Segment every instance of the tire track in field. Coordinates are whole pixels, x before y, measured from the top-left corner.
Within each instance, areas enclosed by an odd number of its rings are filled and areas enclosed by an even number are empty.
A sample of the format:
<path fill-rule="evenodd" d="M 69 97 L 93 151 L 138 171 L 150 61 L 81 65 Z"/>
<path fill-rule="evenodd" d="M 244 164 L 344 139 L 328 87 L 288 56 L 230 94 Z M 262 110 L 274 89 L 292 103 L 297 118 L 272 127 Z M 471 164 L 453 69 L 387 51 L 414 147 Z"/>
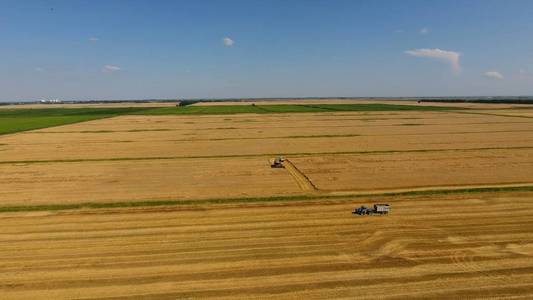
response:
<path fill-rule="evenodd" d="M 473 198 L 443 196 L 418 198 L 390 199 L 395 208 L 394 214 L 383 218 L 358 218 L 351 216 L 350 210 L 354 203 L 300 204 L 283 208 L 273 205 L 225 208 L 218 206 L 199 211 L 135 211 L 116 209 L 116 213 L 103 212 L 86 215 L 82 212 L 37 217 L 19 214 L 0 219 L 1 224 L 10 226 L 9 237 L 17 233 L 22 239 L 1 244 L 2 258 L 2 299 L 28 299 L 32 298 L 69 299 L 80 297 L 90 299 L 135 299 L 220 298 L 273 299 L 278 298 L 311 299 L 310 294 L 322 299 L 336 298 L 340 295 L 350 299 L 356 298 L 397 297 L 443 298 L 452 293 L 457 298 L 492 295 L 492 289 L 507 288 L 505 296 L 524 295 L 531 296 L 531 290 L 514 290 L 514 286 L 531 285 L 533 265 L 529 248 L 533 241 L 529 233 L 533 225 L 528 218 L 533 210 L 530 193 L 517 197 L 477 195 Z M 37 252 L 27 250 L 45 247 Z M 44 228 L 35 229 L 41 224 L 47 224 Z M 57 237 L 72 238 L 61 241 Z M 493 226 L 487 231 L 486 224 Z M 110 237 L 102 241 L 101 236 Z"/>
<path fill-rule="evenodd" d="M 298 185 L 302 190 L 302 191 L 307 192 L 315 193 L 319 191 L 318 189 L 306 175 L 301 171 L 288 159 L 286 159 L 285 162 L 284 166 L 294 179 Z"/>

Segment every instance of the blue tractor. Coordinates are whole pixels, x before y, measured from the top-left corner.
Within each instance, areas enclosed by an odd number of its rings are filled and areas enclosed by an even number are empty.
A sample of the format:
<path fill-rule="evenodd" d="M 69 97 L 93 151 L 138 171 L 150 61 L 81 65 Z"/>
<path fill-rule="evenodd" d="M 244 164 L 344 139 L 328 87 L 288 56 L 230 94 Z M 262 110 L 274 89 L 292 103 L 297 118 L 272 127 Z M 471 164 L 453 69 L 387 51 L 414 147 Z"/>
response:
<path fill-rule="evenodd" d="M 375 214 L 384 215 L 388 214 L 390 211 L 390 205 L 388 204 L 374 204 L 373 208 L 369 208 L 364 206 L 357 208 L 352 211 L 352 214 L 363 215 L 371 215 Z"/>

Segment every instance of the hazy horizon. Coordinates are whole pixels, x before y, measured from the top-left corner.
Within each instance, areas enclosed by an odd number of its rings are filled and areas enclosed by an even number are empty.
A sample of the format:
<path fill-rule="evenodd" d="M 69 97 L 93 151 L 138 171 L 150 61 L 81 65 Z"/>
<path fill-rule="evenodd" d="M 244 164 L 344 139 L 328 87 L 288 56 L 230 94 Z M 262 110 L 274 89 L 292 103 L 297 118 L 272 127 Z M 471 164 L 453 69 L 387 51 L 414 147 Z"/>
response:
<path fill-rule="evenodd" d="M 496 96 L 484 95 L 486 96 L 415 96 L 411 97 L 407 96 L 390 97 L 368 96 L 327 96 L 321 97 L 315 96 L 293 97 L 240 97 L 218 98 L 147 98 L 115 99 L 61 99 L 57 98 L 51 99 L 46 98 L 40 99 L 0 100 L 0 103 L 38 102 L 42 100 L 46 101 L 55 100 L 59 100 L 62 102 L 85 102 L 90 101 L 101 102 L 110 101 L 108 102 L 117 101 L 121 101 L 125 102 L 130 101 L 167 101 L 165 102 L 184 100 L 215 101 L 264 100 L 289 100 L 308 99 L 310 100 L 315 99 L 330 100 L 339 99 L 362 100 L 370 99 L 383 100 L 392 100 L 429 99 L 487 99 L 494 98 L 498 99 L 505 98 L 533 98 L 533 96 L 527 95 L 518 95 Z"/>

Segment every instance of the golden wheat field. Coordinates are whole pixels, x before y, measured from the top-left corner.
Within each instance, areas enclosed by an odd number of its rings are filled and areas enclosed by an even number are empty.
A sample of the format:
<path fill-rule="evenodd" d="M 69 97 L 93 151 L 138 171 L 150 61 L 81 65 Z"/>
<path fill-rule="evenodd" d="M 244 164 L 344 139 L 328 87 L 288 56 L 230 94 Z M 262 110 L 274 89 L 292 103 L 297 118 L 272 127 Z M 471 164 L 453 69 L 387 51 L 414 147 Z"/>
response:
<path fill-rule="evenodd" d="M 488 297 L 530 298 L 533 291 L 533 222 L 533 193 L 521 193 L 407 197 L 365 198 L 347 200 L 232 206 L 199 206 L 192 208 L 126 209 L 53 213 L 14 213 L 1 215 L 1 299 L 292 299 L 417 298 L 484 299 Z M 390 202 L 394 210 L 389 216 L 366 217 L 352 216 L 349 211 L 355 206 L 377 200 Z"/>
<path fill-rule="evenodd" d="M 499 114 L 452 112 L 359 112 L 279 114 L 258 115 L 250 114 L 203 116 L 123 116 L 19 133 L 0 137 L 0 205 L 61 203 L 135 201 L 173 199 L 195 199 L 241 197 L 264 197 L 305 193 L 287 170 L 271 169 L 268 161 L 277 155 L 285 155 L 321 191 L 366 191 L 415 188 L 533 183 L 533 119 L 503 116 Z"/>
<path fill-rule="evenodd" d="M 533 297 L 533 118 L 531 110 L 511 106 L 469 105 L 458 106 L 469 110 L 431 111 L 385 111 L 216 115 L 127 115 L 0 136 L 0 207 L 24 207 L 20 211 L 0 212 L 0 299 L 329 299 L 480 298 L 526 299 Z M 389 203 L 393 212 L 385 216 L 357 216 L 350 213 L 356 206 Z M 273 157 L 285 156 L 285 168 L 270 168 Z M 170 205 L 149 206 L 160 201 L 171 201 Z M 62 205 L 78 205 L 73 209 L 55 209 Z M 139 203 L 138 207 L 119 207 L 127 203 Z M 24 209 L 39 206 L 39 210 Z"/>

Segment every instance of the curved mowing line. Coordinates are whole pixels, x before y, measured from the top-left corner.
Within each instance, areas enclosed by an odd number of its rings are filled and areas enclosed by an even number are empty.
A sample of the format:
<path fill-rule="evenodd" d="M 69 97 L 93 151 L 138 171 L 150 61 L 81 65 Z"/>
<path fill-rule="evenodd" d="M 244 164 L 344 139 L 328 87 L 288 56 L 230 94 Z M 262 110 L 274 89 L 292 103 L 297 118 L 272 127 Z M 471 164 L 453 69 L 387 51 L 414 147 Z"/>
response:
<path fill-rule="evenodd" d="M 446 189 L 418 190 L 395 192 L 370 193 L 335 195 L 308 195 L 286 196 L 261 197 L 245 198 L 228 198 L 210 199 L 188 200 L 161 200 L 133 202 L 88 203 L 68 204 L 59 204 L 24 206 L 8 206 L 0 207 L 0 213 L 6 212 L 56 211 L 82 209 L 97 209 L 120 208 L 152 207 L 157 206 L 191 206 L 204 205 L 227 204 L 239 204 L 269 202 L 313 201 L 334 199 L 339 200 L 351 200 L 352 198 L 371 197 L 404 196 L 437 195 L 475 193 L 516 192 L 520 192 L 533 191 L 533 185 L 523 185 L 521 186 L 500 186 L 469 188 Z"/>
<path fill-rule="evenodd" d="M 284 164 L 285 168 L 290 174 L 294 179 L 298 185 L 303 191 L 308 192 L 318 192 L 317 188 L 307 176 L 300 170 L 288 159 L 286 159 Z"/>

